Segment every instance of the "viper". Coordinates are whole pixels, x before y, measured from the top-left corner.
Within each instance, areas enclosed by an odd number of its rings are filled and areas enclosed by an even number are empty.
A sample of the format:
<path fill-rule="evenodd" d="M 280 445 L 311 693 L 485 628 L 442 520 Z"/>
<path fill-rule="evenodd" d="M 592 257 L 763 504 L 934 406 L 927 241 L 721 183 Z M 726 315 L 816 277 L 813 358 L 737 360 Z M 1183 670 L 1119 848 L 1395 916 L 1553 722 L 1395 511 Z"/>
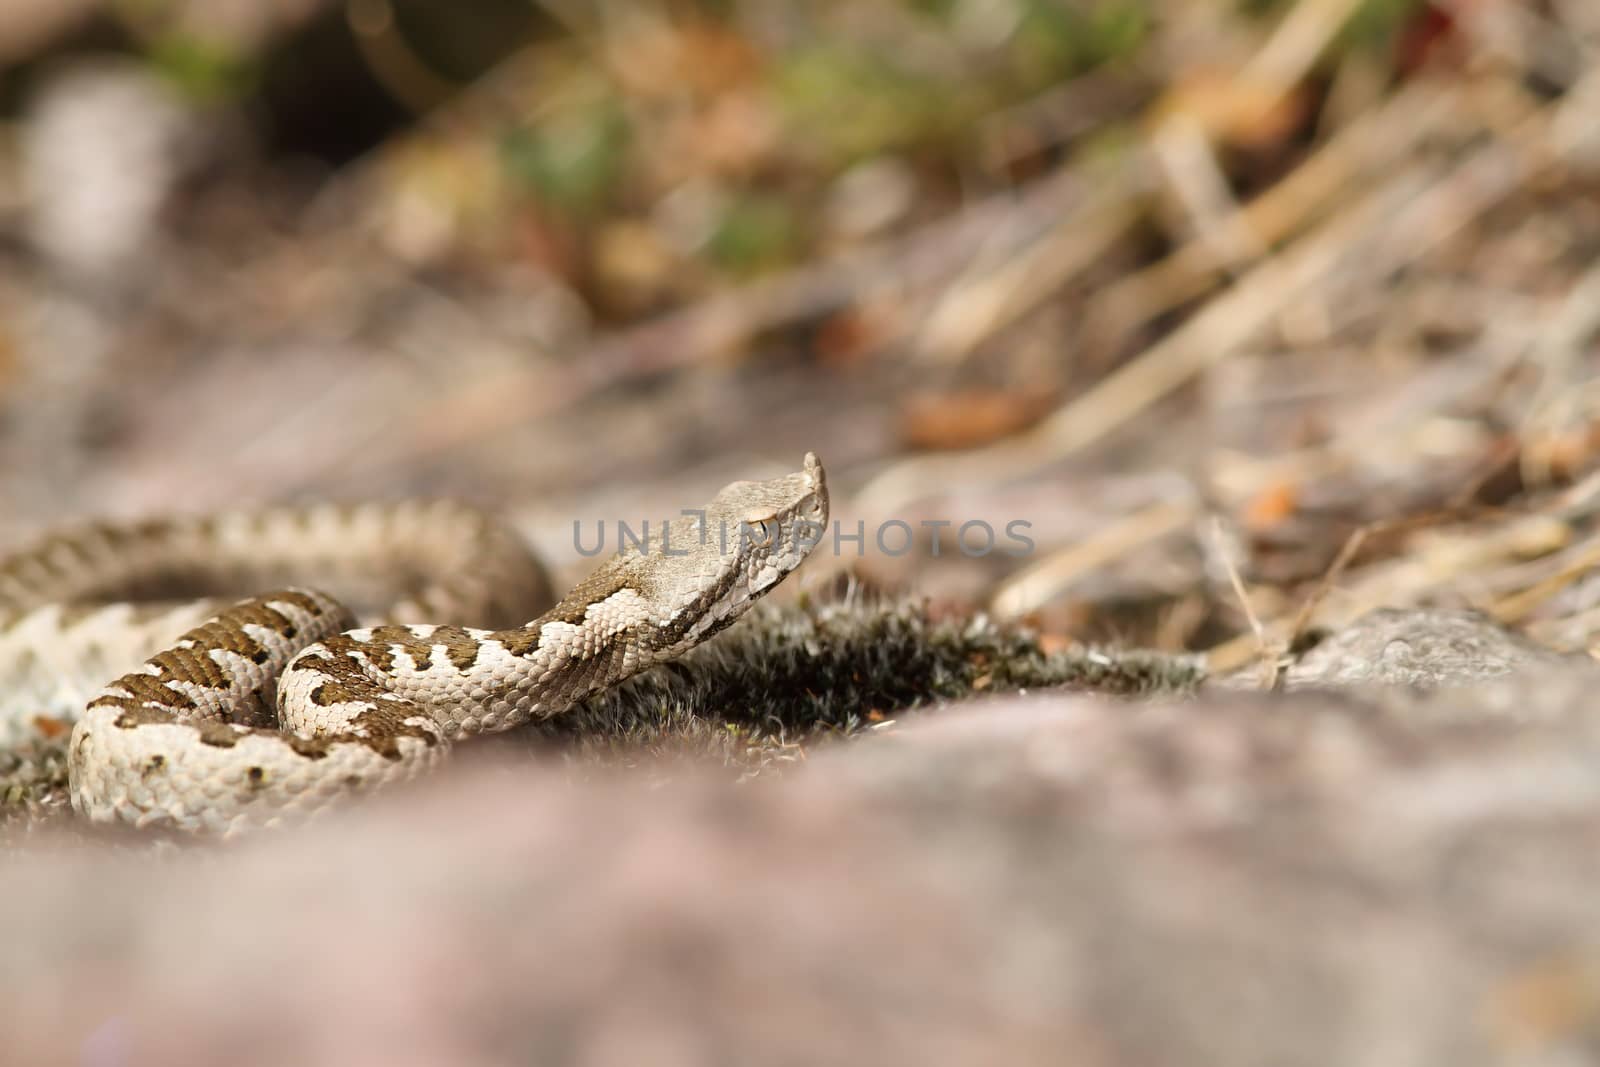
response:
<path fill-rule="evenodd" d="M 90 820 L 231 834 L 326 809 L 344 794 L 409 779 L 441 758 L 455 739 L 561 714 L 590 696 L 711 639 L 796 568 L 817 542 L 829 512 L 823 465 L 809 452 L 799 473 L 727 485 L 704 508 L 686 512 L 614 552 L 546 612 L 518 625 L 506 625 L 524 601 L 546 595 L 545 569 L 509 530 L 482 512 L 452 504 L 292 509 L 131 523 L 103 523 L 52 535 L 0 561 L 0 741 L 25 736 L 33 723 L 73 721 L 67 751 L 72 808 Z M 358 626 L 354 608 L 315 587 L 273 584 L 305 563 L 311 571 L 346 572 L 362 590 L 395 578 L 407 589 L 373 625 Z M 222 580 L 252 583 L 259 594 L 230 606 L 203 599 L 169 600 Z M 475 613 L 503 628 L 470 628 L 457 620 Z"/>

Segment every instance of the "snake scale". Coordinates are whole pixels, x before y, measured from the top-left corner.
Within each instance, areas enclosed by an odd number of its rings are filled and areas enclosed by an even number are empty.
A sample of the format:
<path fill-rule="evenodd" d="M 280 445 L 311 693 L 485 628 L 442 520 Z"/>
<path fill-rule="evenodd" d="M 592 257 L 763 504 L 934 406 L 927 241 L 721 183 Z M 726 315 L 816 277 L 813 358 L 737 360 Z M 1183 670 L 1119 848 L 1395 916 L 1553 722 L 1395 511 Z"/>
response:
<path fill-rule="evenodd" d="M 592 694 L 681 654 L 720 631 L 802 562 L 827 521 L 828 498 L 823 465 L 807 453 L 802 471 L 769 480 L 731 483 L 706 506 L 648 530 L 641 543 L 627 542 L 542 615 L 518 624 L 550 598 L 543 567 L 514 534 L 482 511 L 443 503 L 308 508 L 93 526 L 56 534 L 0 560 L 0 745 L 71 726 L 67 755 L 72 807 L 87 819 L 227 834 L 326 809 L 340 795 L 410 778 L 439 759 L 454 739 L 560 714 Z M 324 591 L 287 583 L 301 573 L 331 575 L 373 624 L 358 627 L 355 610 Z M 220 585 L 259 594 L 231 605 L 196 595 Z M 378 590 L 396 585 L 403 593 L 385 606 Z"/>

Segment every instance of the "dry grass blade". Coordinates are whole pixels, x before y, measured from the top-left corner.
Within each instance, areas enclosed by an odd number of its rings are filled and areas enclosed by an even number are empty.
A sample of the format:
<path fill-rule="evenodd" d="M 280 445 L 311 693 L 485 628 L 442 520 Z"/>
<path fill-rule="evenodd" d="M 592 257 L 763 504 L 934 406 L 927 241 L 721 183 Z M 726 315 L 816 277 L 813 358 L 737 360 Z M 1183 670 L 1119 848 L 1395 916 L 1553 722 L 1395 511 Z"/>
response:
<path fill-rule="evenodd" d="M 1291 300 L 1344 263 L 1429 189 L 1428 175 L 1411 170 L 1386 183 L 1291 250 L 1261 263 L 1233 289 L 1213 301 L 1177 330 L 1026 433 L 997 444 L 958 455 L 911 458 L 880 473 L 861 492 L 863 506 L 887 512 L 947 487 L 1023 476 L 1098 441 L 1237 350 Z"/>
<path fill-rule="evenodd" d="M 1225 673 L 1243 665 L 1263 651 L 1274 647 L 1288 649 L 1305 632 L 1317 610 L 1375 528 L 1370 526 L 1358 529 L 1350 535 L 1310 596 L 1306 598 L 1292 620 L 1286 626 L 1281 620 L 1265 626 L 1251 615 L 1252 633 L 1239 635 L 1207 651 L 1205 655 L 1208 667 L 1213 673 Z"/>
<path fill-rule="evenodd" d="M 1140 218 L 1143 210 L 1138 198 L 1143 183 L 1122 181 L 1100 187 L 1092 200 L 1022 253 L 990 257 L 1000 262 L 969 282 L 958 284 L 939 298 L 915 347 L 938 362 L 960 362 L 987 339 L 1029 313 L 1104 255 Z"/>
<path fill-rule="evenodd" d="M 1053 554 L 1019 571 L 998 588 L 991 599 L 991 611 L 1001 619 L 1017 618 L 1038 609 L 1059 595 L 1075 578 L 1103 566 L 1192 522 L 1196 513 L 1196 505 L 1192 500 L 1152 505 L 1104 529 L 1094 536 Z"/>
<path fill-rule="evenodd" d="M 1270 641 L 1265 628 L 1257 615 L 1238 569 L 1226 548 L 1221 519 L 1213 515 L 1211 535 L 1217 558 L 1221 561 L 1233 592 L 1246 619 L 1256 643 L 1255 653 L 1260 661 L 1262 689 L 1275 689 L 1281 679 L 1281 660 L 1288 643 Z"/>
<path fill-rule="evenodd" d="M 841 260 L 801 267 L 594 342 L 553 368 L 549 363 L 464 384 L 432 404 L 424 420 L 408 427 L 403 435 L 385 437 L 382 450 L 366 440 L 331 458 L 327 466 L 348 473 L 379 464 L 386 466 L 444 452 L 489 437 L 568 406 L 619 382 L 706 362 L 739 348 L 761 333 L 822 318 L 884 291 L 905 291 L 940 284 L 962 268 L 976 252 L 1013 249 L 1029 245 L 1043 228 L 1068 213 L 1084 194 L 1078 175 L 1065 171 L 1033 185 L 1019 195 L 1010 193 L 977 203 L 950 219 L 865 249 Z"/>
<path fill-rule="evenodd" d="M 862 506 L 884 513 L 955 486 L 1021 478 L 1097 442 L 1241 348 L 1291 302 L 1332 277 L 1357 277 L 1366 286 L 1382 284 L 1394 271 L 1414 261 L 1456 233 L 1556 160 L 1551 132 L 1559 130 L 1583 95 L 1580 87 L 1567 102 L 1521 115 L 1509 138 L 1481 144 L 1452 168 L 1418 163 L 1393 176 L 1283 252 L 1265 260 L 1172 333 L 1026 433 L 991 446 L 949 456 L 914 457 L 884 470 L 861 491 Z"/>
<path fill-rule="evenodd" d="M 1245 85 L 1276 96 L 1287 92 L 1300 83 L 1329 43 L 1361 5 L 1362 0 L 1301 0 L 1289 12 L 1267 43 L 1243 70 L 1240 81 Z"/>
<path fill-rule="evenodd" d="M 1217 224 L 1215 235 L 1187 242 L 1163 260 L 1111 283 L 1097 298 L 1090 309 L 1095 321 L 1089 333 L 1106 340 L 1128 335 L 1137 327 L 1200 296 L 1224 277 L 1214 246 L 1270 248 L 1285 241 L 1375 175 L 1401 164 L 1420 139 L 1437 140 L 1453 127 L 1464 125 L 1458 96 L 1426 80 L 1409 85 L 1371 114 L 1362 116 L 1266 191 Z"/>
<path fill-rule="evenodd" d="M 1592 573 L 1600 563 L 1600 538 L 1589 542 L 1575 555 L 1569 558 L 1560 570 L 1527 588 L 1501 598 L 1492 604 L 1489 610 L 1501 622 L 1511 624 L 1523 622 L 1540 606 L 1584 576 Z"/>

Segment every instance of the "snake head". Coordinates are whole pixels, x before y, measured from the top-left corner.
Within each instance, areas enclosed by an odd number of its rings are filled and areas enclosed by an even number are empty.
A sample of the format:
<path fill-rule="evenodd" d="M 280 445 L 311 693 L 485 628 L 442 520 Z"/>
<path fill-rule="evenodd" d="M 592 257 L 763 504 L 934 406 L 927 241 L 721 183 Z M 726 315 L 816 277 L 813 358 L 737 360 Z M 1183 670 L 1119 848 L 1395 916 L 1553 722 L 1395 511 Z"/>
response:
<path fill-rule="evenodd" d="M 629 656 L 630 672 L 679 653 L 725 628 L 798 566 L 824 538 L 829 506 L 825 472 L 816 455 L 807 453 L 801 471 L 766 480 L 733 482 L 719 491 L 711 502 L 650 531 L 642 544 L 619 545 L 619 550 L 536 622 L 611 627 L 623 619 L 635 652 Z M 596 625 L 591 619 L 611 619 Z"/>
<path fill-rule="evenodd" d="M 662 526 L 647 529 L 643 544 L 620 544 L 617 551 L 537 621 L 589 626 L 591 618 L 623 622 L 635 651 L 629 659 L 633 671 L 678 654 L 723 629 L 798 566 L 825 537 L 827 522 L 827 477 L 815 455 L 807 452 L 804 469 L 762 482 L 735 482 L 723 487 L 706 507 L 691 509 Z"/>
<path fill-rule="evenodd" d="M 745 596 L 753 601 L 795 569 L 824 537 L 829 505 L 825 471 L 814 453 L 806 453 L 802 471 L 765 481 L 735 482 L 723 488 L 706 510 L 711 529 L 722 534 L 728 547 L 724 564 L 743 575 Z"/>
<path fill-rule="evenodd" d="M 655 601 L 670 606 L 659 636 L 665 644 L 679 647 L 702 640 L 723 629 L 803 562 L 824 536 L 829 507 L 825 471 L 816 456 L 808 452 L 801 471 L 768 480 L 734 482 L 724 487 L 706 507 L 672 524 L 672 553 L 663 552 L 649 567 L 634 569 L 634 581 L 641 587 L 650 587 Z"/>

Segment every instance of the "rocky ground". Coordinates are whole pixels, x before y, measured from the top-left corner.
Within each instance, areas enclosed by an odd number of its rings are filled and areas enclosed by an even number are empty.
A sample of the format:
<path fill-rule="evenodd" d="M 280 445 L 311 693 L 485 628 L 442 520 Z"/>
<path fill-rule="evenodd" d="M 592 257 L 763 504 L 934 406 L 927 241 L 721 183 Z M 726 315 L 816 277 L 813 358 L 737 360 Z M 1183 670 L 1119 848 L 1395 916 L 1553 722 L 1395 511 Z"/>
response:
<path fill-rule="evenodd" d="M 1211 682 L 1193 697 L 1120 698 L 1055 689 L 946 703 L 742 784 L 683 766 L 663 781 L 621 770 L 546 774 L 492 745 L 417 788 L 347 807 L 317 824 L 206 849 L 28 834 L 0 871 L 7 1056 L 26 1063 L 883 1063 L 1565 1064 L 1586 1062 L 1600 1050 L 1600 940 L 1590 919 L 1600 854 L 1600 734 L 1590 703 L 1600 671 L 1588 658 L 1550 654 L 1469 613 L 1389 613 L 1372 616 L 1301 658 L 1276 693 Z"/>

